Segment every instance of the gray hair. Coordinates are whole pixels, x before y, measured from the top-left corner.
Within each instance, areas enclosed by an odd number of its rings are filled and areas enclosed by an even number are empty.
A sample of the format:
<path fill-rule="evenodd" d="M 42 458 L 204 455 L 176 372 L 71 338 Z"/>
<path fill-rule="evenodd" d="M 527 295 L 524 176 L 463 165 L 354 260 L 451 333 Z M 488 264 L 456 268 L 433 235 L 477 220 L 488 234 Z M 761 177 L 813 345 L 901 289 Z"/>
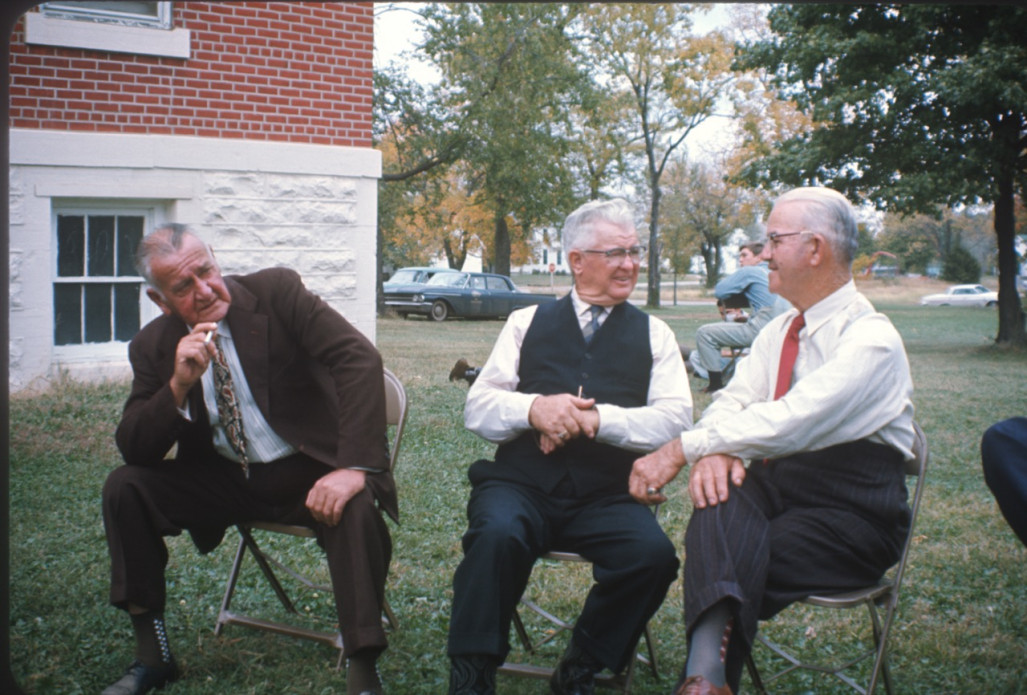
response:
<path fill-rule="evenodd" d="M 775 205 L 788 202 L 803 202 L 802 219 L 804 228 L 808 231 L 824 234 L 840 259 L 850 266 L 855 256 L 858 245 L 858 228 L 854 208 L 847 198 L 837 191 L 824 187 L 802 187 L 788 191 L 776 199 Z"/>
<path fill-rule="evenodd" d="M 161 289 L 157 285 L 152 274 L 152 264 L 155 259 L 167 257 L 181 250 L 184 237 L 187 235 L 196 236 L 186 224 L 174 223 L 164 223 L 159 226 L 141 240 L 136 250 L 134 262 L 138 274 L 144 278 L 150 287 L 160 293 Z M 209 246 L 204 242 L 208 254 L 210 254 Z"/>
<path fill-rule="evenodd" d="M 568 215 L 562 228 L 562 244 L 565 255 L 573 250 L 583 250 L 594 242 L 595 222 L 607 222 L 625 230 L 635 231 L 634 214 L 632 206 L 621 197 L 604 201 L 596 200 L 585 203 Z"/>

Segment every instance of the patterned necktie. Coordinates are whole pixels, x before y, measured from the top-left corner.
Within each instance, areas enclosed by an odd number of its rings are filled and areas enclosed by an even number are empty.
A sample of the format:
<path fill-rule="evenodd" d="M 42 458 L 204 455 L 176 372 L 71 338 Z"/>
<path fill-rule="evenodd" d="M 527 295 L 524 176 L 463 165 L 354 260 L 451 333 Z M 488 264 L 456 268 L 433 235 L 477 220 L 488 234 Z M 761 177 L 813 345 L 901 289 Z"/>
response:
<path fill-rule="evenodd" d="M 219 338 L 214 337 L 215 353 L 213 364 L 213 373 L 219 418 L 232 448 L 238 456 L 245 475 L 248 477 L 248 459 L 246 453 L 246 443 L 239 403 L 235 393 L 231 373 L 221 348 Z"/>
<path fill-rule="evenodd" d="M 599 317 L 603 311 L 603 307 L 595 305 L 591 305 L 589 308 L 591 315 L 591 319 L 582 329 L 583 335 L 586 345 L 589 345 L 595 333 L 599 327 Z"/>
<path fill-rule="evenodd" d="M 794 365 L 797 357 L 799 346 L 799 333 L 805 324 L 804 315 L 800 313 L 791 323 L 783 343 L 774 398 L 775 400 L 783 396 L 790 389 Z"/>

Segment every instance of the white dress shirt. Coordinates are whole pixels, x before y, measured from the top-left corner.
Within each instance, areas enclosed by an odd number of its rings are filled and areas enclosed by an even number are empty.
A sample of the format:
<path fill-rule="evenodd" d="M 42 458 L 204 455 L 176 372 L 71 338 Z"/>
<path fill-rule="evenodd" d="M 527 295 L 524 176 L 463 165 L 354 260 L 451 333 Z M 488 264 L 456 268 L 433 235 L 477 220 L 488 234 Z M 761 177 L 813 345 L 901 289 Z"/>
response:
<path fill-rule="evenodd" d="M 294 453 L 296 449 L 274 432 L 257 405 L 243 373 L 242 367 L 227 322 L 219 321 L 216 334 L 232 376 L 233 389 L 239 404 L 245 438 L 247 457 L 250 463 L 270 462 Z M 214 447 L 219 454 L 231 460 L 238 461 L 239 457 L 231 446 L 224 428 L 221 423 L 217 406 L 213 374 L 213 359 L 201 378 L 205 404 L 210 418 Z"/>
<path fill-rule="evenodd" d="M 670 328 L 661 320 L 650 316 L 648 321 L 653 362 L 651 370 L 647 404 L 641 407 L 630 408 L 600 403 L 596 405 L 600 422 L 596 441 L 633 451 L 649 452 L 692 426 L 692 400 L 687 376 L 676 338 Z M 496 445 L 509 441 L 531 428 L 528 415 L 532 403 L 539 394 L 517 392 L 519 363 L 521 346 L 538 307 L 528 306 L 511 313 L 498 338 L 488 359 L 468 393 L 464 415 L 466 428 Z M 581 327 L 591 320 L 590 307 L 572 288 L 571 299 Z M 610 312 L 604 311 L 598 319 L 601 325 Z"/>
<path fill-rule="evenodd" d="M 764 327 L 752 344 L 750 355 L 737 363 L 734 378 L 717 393 L 695 428 L 680 435 L 686 461 L 691 465 L 705 455 L 720 453 L 747 459 L 775 458 L 799 452 L 817 450 L 845 442 L 865 439 L 893 447 L 908 459 L 912 457 L 913 430 L 912 379 L 902 340 L 888 318 L 877 312 L 851 281 L 806 311 L 804 328 L 799 335 L 799 349 L 791 389 L 780 400 L 773 400 L 782 343 L 797 310 L 791 308 Z"/>

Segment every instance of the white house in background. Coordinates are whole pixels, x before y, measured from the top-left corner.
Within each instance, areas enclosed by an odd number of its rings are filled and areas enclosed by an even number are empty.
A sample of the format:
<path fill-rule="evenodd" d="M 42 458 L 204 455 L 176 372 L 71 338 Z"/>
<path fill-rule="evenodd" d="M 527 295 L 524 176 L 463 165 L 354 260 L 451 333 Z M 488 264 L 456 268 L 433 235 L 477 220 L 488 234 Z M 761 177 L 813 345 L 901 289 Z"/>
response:
<path fill-rule="evenodd" d="M 42 3 L 18 19 L 9 43 L 9 389 L 15 391 L 44 384 L 61 371 L 82 379 L 127 377 L 127 341 L 156 313 L 130 260 L 140 238 L 164 221 L 187 223 L 212 244 L 225 274 L 243 273 L 267 266 L 289 266 L 301 273 L 307 284 L 374 341 L 375 335 L 376 221 L 381 155 L 371 148 L 373 28 L 373 3 L 155 2 L 114 3 L 79 1 Z"/>
<path fill-rule="evenodd" d="M 533 231 L 530 245 L 533 250 L 532 262 L 511 268 L 512 272 L 528 274 L 536 273 L 541 274 L 549 274 L 551 266 L 554 272 L 569 274 L 570 270 L 563 252 L 560 235 L 560 230 L 556 228 L 544 228 Z"/>

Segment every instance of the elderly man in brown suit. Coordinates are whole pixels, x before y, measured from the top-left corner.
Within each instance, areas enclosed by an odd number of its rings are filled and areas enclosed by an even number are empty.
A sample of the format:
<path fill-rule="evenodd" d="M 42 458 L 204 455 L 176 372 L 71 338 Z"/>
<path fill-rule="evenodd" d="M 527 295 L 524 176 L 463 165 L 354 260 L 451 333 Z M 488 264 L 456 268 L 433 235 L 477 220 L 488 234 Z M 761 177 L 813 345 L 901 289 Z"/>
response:
<path fill-rule="evenodd" d="M 148 284 L 148 295 L 164 313 L 141 330 L 128 347 L 134 381 L 115 437 L 126 464 L 111 472 L 103 490 L 103 513 L 111 559 L 110 603 L 129 612 L 136 635 L 135 660 L 121 679 L 104 690 L 104 695 L 136 695 L 161 687 L 179 676 L 164 628 L 166 547 L 163 537 L 189 530 L 201 553 L 217 547 L 228 525 L 260 519 L 314 527 L 327 556 L 348 665 L 347 694 L 382 693 L 375 662 L 387 645 L 381 622 L 384 587 L 391 555 L 391 538 L 379 508 L 397 518 L 396 488 L 388 467 L 382 360 L 376 348 L 335 310 L 305 288 L 297 273 L 278 267 L 247 275 L 223 277 L 209 247 L 181 224 L 160 227 L 140 242 L 136 265 Z M 164 457 L 177 444 L 173 461 Z"/>

